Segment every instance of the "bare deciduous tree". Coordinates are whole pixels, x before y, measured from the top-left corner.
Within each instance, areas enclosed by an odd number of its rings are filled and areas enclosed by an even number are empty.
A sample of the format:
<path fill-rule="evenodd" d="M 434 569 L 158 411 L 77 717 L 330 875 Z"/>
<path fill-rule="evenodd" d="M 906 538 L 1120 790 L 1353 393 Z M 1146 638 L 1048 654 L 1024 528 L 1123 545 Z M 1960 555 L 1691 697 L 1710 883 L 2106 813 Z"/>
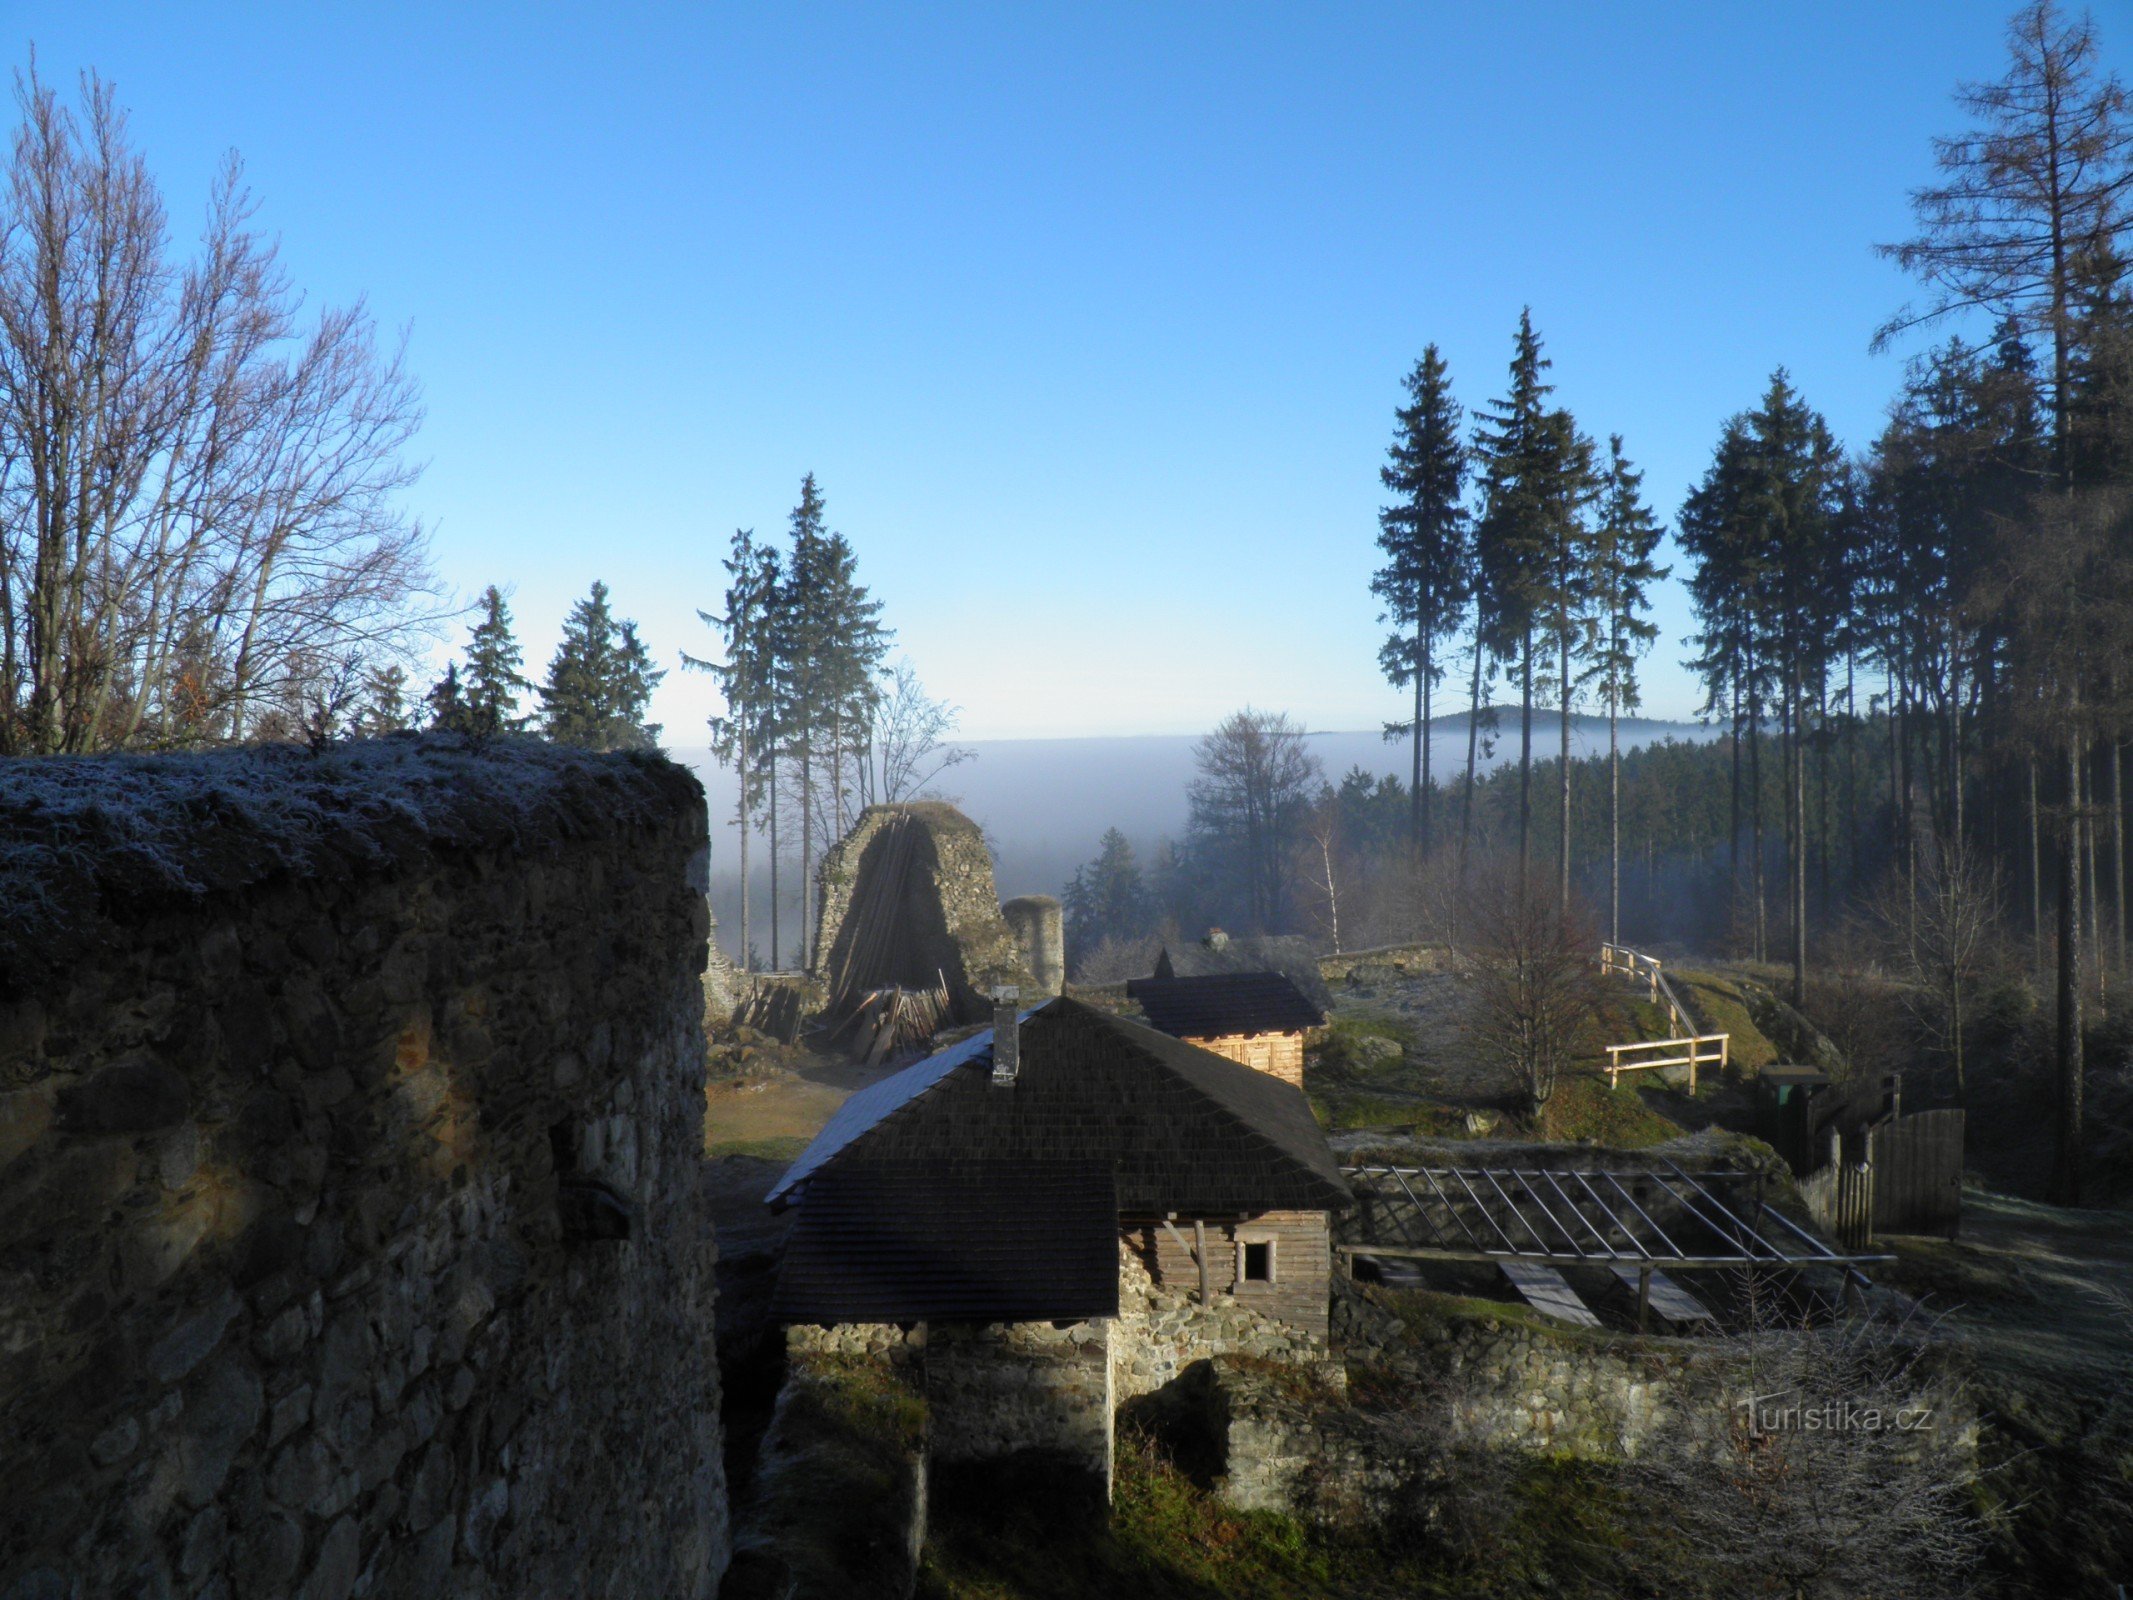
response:
<path fill-rule="evenodd" d="M 912 663 L 905 659 L 886 675 L 886 686 L 873 703 L 865 747 L 858 752 L 862 804 L 893 803 L 918 797 L 945 771 L 975 758 L 975 751 L 949 741 L 959 722 L 959 708 L 927 694 Z"/>
<path fill-rule="evenodd" d="M 1603 993 L 1597 962 L 1598 940 L 1574 907 L 1558 908 L 1513 871 L 1499 870 L 1481 881 L 1457 947 L 1473 989 L 1478 1043 L 1511 1070 L 1535 1115 L 1539 1115 L 1602 1005 Z"/>
<path fill-rule="evenodd" d="M 1962 841 L 1935 844 L 1923 854 L 1914 884 L 1892 875 L 1872 904 L 1872 912 L 1882 931 L 1891 966 L 1906 980 L 1905 1001 L 1920 1029 L 1947 1054 L 1953 1067 L 1958 1101 L 1968 1101 L 1963 1032 L 1966 1002 L 1992 964 L 1999 934 L 2000 886 L 1997 872 Z"/>
<path fill-rule="evenodd" d="M 196 255 L 175 258 L 164 203 L 106 82 L 85 76 L 77 113 L 32 71 L 17 81 L 20 115 L 0 203 L 0 753 L 37 753 L 193 743 L 253 735 L 270 711 L 282 715 L 355 653 L 378 661 L 406 647 L 411 604 L 434 592 L 424 535 L 397 503 L 417 471 L 401 457 L 421 418 L 416 388 L 398 353 L 382 355 L 362 305 L 324 311 L 307 331 L 272 240 L 253 230 L 254 204 L 233 156 L 215 181 Z"/>
<path fill-rule="evenodd" d="M 1188 788 L 1189 824 L 1194 842 L 1235 886 L 1236 907 L 1255 930 L 1272 931 L 1284 920 L 1295 844 L 1313 781 L 1320 777 L 1320 764 L 1307 747 L 1305 730 L 1285 715 L 1244 709 L 1229 717 L 1194 747 L 1197 775 Z"/>

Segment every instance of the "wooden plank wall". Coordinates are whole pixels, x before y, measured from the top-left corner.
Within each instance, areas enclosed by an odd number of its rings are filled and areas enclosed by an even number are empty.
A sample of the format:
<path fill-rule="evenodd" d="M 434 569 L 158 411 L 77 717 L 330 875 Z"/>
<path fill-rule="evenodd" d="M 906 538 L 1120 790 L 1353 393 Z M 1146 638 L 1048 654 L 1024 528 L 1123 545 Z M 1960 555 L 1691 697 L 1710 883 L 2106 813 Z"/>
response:
<path fill-rule="evenodd" d="M 1234 1035 L 1187 1041 L 1217 1054 L 1302 1088 L 1304 1054 L 1303 1035 L 1299 1033 L 1282 1034 Z"/>
<path fill-rule="evenodd" d="M 1327 1213 L 1316 1211 L 1265 1212 L 1239 1221 L 1207 1222 L 1209 1285 L 1216 1304 L 1228 1298 L 1323 1338 L 1328 1331 L 1331 1281 L 1330 1234 Z M 1160 1222 L 1129 1224 L 1128 1241 L 1160 1286 L 1197 1296 L 1200 1272 L 1190 1253 Z M 1235 1277 L 1238 1241 L 1271 1241 L 1275 1246 L 1275 1284 L 1239 1286 Z M 1193 1222 L 1187 1217 L 1172 1224 L 1188 1247 L 1193 1239 Z"/>
<path fill-rule="evenodd" d="M 1965 1114 L 1961 1109 L 1937 1109 L 1898 1117 L 1876 1127 L 1871 1134 L 1871 1158 L 1874 1171 L 1873 1223 L 1878 1232 L 1955 1234 L 1959 1226 Z"/>

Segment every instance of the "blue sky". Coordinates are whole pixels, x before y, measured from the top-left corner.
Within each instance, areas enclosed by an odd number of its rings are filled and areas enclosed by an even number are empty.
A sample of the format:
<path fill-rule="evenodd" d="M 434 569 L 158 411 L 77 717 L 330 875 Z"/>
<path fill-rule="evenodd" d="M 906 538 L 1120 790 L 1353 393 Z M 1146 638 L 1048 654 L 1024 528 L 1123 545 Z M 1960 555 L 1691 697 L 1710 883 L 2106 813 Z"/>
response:
<path fill-rule="evenodd" d="M 693 608 L 715 608 L 732 529 L 777 530 L 812 469 L 911 659 L 975 737 L 1198 731 L 1243 702 L 1289 710 L 1313 727 L 1368 727 L 1402 709 L 1375 669 L 1374 513 L 1401 373 L 1435 339 L 1470 407 L 1500 389 L 1519 306 L 1531 304 L 1564 402 L 1590 432 L 1621 431 L 1661 514 L 1670 517 L 1729 413 L 1752 404 L 1779 363 L 1855 448 L 1875 432 L 1902 365 L 1866 344 L 1909 287 L 1869 247 L 1901 233 L 1935 133 L 1957 131 L 1953 84 L 2000 71 L 2007 3 L 999 8 L 0 3 L 11 49 L 60 80 L 89 65 L 114 80 L 181 225 L 191 222 L 220 153 L 237 148 L 294 277 L 321 304 L 364 295 L 383 324 L 406 327 L 429 407 L 415 507 L 454 586 L 507 585 L 532 665 L 544 665 L 569 602 L 601 577 L 665 662 L 713 645 Z M 1645 696 L 1654 715 L 1689 715 L 1685 598 L 1670 585 Z M 674 671 L 655 704 L 671 743 L 694 743 L 714 700 L 704 679 Z M 2101 6 L 2108 61 L 2125 62 L 2133 14 Z"/>

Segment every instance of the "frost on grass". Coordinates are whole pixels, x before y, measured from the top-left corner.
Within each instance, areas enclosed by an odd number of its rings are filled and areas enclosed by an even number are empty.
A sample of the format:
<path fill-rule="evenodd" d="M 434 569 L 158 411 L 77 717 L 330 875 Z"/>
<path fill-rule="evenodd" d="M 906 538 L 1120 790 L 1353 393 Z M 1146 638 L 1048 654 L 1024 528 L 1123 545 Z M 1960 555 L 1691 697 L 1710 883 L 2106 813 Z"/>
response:
<path fill-rule="evenodd" d="M 312 752 L 276 745 L 200 754 L 29 758 L 0 761 L 0 989 L 93 949 L 99 925 L 293 876 L 360 874 L 413 864 L 432 852 L 477 849 L 534 852 L 551 842 L 671 818 L 685 794 L 703 804 L 695 778 L 660 756 L 591 754 L 527 738 L 497 739 L 477 748 L 455 735 L 399 735 Z"/>

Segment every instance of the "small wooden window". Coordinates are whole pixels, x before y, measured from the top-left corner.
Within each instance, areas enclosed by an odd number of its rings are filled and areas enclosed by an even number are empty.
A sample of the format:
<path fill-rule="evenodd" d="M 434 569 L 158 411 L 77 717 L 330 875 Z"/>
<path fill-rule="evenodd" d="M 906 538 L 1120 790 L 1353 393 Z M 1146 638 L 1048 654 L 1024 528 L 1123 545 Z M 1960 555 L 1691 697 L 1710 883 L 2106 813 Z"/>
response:
<path fill-rule="evenodd" d="M 1239 1240 L 1237 1247 L 1237 1284 L 1240 1291 L 1270 1288 L 1276 1283 L 1276 1254 L 1274 1240 Z"/>

